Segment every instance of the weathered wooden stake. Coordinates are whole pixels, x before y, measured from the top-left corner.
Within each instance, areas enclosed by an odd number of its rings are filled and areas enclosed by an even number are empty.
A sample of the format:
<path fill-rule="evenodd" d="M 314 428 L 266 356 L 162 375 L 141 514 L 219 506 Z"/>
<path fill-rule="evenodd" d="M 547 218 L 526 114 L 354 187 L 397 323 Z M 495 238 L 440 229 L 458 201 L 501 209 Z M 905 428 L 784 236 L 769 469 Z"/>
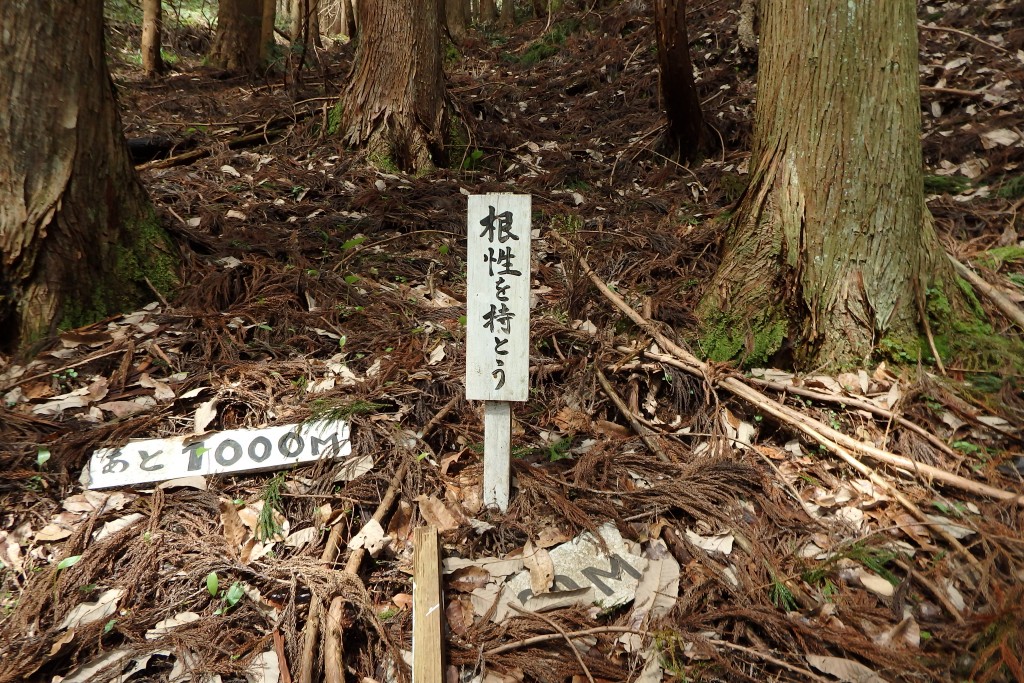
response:
<path fill-rule="evenodd" d="M 434 526 L 418 527 L 414 530 L 413 587 L 413 683 L 443 683 L 443 655 L 442 622 L 443 609 L 441 586 L 441 565 L 437 530 Z"/>
<path fill-rule="evenodd" d="M 508 507 L 510 491 L 510 451 L 511 429 L 511 403 L 506 401 L 485 401 L 484 406 L 484 450 L 483 497 L 485 505 L 489 507 L 493 506 L 504 512 Z"/>

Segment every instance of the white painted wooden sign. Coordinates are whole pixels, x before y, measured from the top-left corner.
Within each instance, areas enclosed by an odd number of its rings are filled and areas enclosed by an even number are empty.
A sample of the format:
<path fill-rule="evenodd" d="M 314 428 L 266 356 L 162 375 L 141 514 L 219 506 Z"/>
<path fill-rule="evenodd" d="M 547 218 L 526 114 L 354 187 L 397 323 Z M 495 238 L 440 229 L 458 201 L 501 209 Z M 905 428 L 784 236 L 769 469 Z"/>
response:
<path fill-rule="evenodd" d="M 338 420 L 282 425 L 255 430 L 239 429 L 210 434 L 198 438 L 186 435 L 171 438 L 136 441 L 117 449 L 102 449 L 95 451 L 90 462 L 88 488 L 97 489 L 132 485 L 200 475 L 253 472 L 284 468 L 295 464 L 312 462 L 323 458 L 346 457 L 352 453 L 348 423 Z"/>
<path fill-rule="evenodd" d="M 467 360 L 466 397 L 471 400 L 500 401 L 524 401 L 528 399 L 531 206 L 531 195 L 489 194 L 469 196 L 468 205 L 467 296 Z"/>
<path fill-rule="evenodd" d="M 505 511 L 508 504 L 510 484 L 510 448 L 511 418 L 510 401 L 527 401 L 529 390 L 529 326 L 531 211 L 530 195 L 502 194 L 470 195 L 468 203 L 466 396 L 469 400 L 485 400 L 484 421 L 484 462 L 483 497 L 485 505 Z"/>

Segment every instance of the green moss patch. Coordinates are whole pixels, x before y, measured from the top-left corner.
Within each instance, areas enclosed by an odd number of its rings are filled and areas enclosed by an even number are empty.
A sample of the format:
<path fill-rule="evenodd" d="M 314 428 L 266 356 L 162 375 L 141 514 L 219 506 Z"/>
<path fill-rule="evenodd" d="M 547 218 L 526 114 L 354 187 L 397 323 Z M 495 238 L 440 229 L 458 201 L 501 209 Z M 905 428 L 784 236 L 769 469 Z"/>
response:
<path fill-rule="evenodd" d="M 1024 247 L 1016 246 L 1006 246 L 991 249 L 983 253 L 977 258 L 977 262 L 983 266 L 993 270 L 997 270 L 1003 265 L 1007 263 L 1020 263 L 1024 262 Z"/>
<path fill-rule="evenodd" d="M 699 347 L 708 359 L 719 362 L 736 361 L 743 367 L 753 367 L 767 364 L 775 353 L 780 350 L 786 337 L 788 325 L 785 319 L 773 309 L 750 320 L 746 320 L 721 314 L 715 316 L 705 322 L 703 333 L 699 340 Z"/>

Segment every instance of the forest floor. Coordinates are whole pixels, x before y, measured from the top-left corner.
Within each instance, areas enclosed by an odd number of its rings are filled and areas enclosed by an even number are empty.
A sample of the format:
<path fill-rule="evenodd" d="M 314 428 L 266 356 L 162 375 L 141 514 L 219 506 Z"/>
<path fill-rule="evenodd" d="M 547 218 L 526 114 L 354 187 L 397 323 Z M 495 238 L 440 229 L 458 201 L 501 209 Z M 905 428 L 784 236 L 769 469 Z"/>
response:
<path fill-rule="evenodd" d="M 186 55 L 163 80 L 143 82 L 111 41 L 128 138 L 161 136 L 175 145 L 170 157 L 140 164 L 142 177 L 183 258 L 182 287 L 143 309 L 64 333 L 29 358 L 0 358 L 0 563 L 0 681 L 302 681 L 303 651 L 316 644 L 313 671 L 357 681 L 407 681 L 411 645 L 412 534 L 423 523 L 439 527 L 445 564 L 447 681 L 878 680 L 1023 680 L 1024 666 L 1024 503 L 1024 463 L 1021 358 L 953 359 L 940 369 L 927 358 L 881 358 L 861 371 L 832 376 L 704 363 L 691 312 L 713 269 L 724 224 L 747 179 L 757 58 L 737 49 L 735 1 L 692 2 L 690 38 L 704 109 L 722 147 L 702 163 L 682 167 L 656 152 L 662 129 L 654 35 L 643 3 L 522 23 L 512 34 L 475 31 L 446 65 L 458 139 L 450 167 L 419 178 L 369 165 L 331 136 L 331 111 L 351 63 L 351 45 L 314 52 L 298 80 L 275 73 L 255 81 L 216 73 Z M 1024 51 L 1024 9 L 1018 2 L 921 5 L 921 71 L 927 199 L 948 251 L 1018 304 L 1024 299 Z M 464 399 L 466 194 L 514 192 L 533 195 L 531 398 L 513 407 L 513 497 L 505 515 L 481 505 L 482 406 Z M 153 438 L 302 422 L 313 417 L 343 419 L 351 425 L 353 456 L 373 466 L 348 482 L 340 458 L 271 473 L 196 478 L 129 489 L 84 491 L 78 479 L 96 449 Z M 604 582 L 616 589 L 608 601 L 565 589 L 577 536 L 602 536 L 586 553 Z M 993 350 L 1021 334 L 981 295 Z M 502 605 L 516 581 L 538 593 L 514 610 Z M 616 296 L 657 326 L 642 327 L 612 301 Z M 175 36 L 198 53 L 206 36 L 194 31 Z M 358 547 L 379 507 L 380 537 Z M 342 632 L 343 653 L 319 646 Z"/>

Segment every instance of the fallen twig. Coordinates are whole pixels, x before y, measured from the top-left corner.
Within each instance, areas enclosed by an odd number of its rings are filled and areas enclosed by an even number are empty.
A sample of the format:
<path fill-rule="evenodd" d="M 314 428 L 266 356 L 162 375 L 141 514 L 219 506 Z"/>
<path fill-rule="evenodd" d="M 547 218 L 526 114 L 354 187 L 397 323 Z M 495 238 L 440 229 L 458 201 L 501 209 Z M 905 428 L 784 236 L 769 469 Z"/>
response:
<path fill-rule="evenodd" d="M 599 367 L 595 365 L 594 368 L 597 378 L 603 389 L 621 413 L 630 423 L 633 429 L 640 437 L 650 450 L 663 462 L 668 462 L 672 461 L 662 448 L 652 436 L 649 430 L 642 424 L 638 420 L 609 382 Z"/>
<path fill-rule="evenodd" d="M 748 377 L 745 381 L 770 389 L 808 398 L 817 401 L 857 408 L 871 413 L 880 418 L 893 421 L 916 433 L 945 454 L 954 458 L 960 457 L 952 448 L 935 435 L 914 422 L 878 405 L 855 397 L 835 395 L 764 379 Z"/>
<path fill-rule="evenodd" d="M 806 669 L 793 665 L 766 653 L 731 642 L 715 639 L 708 639 L 709 643 L 748 654 L 780 667 L 802 675 L 813 681 L 820 683 L 828 683 L 827 680 Z"/>
<path fill-rule="evenodd" d="M 918 26 L 921 29 L 933 31 L 952 33 L 960 35 L 992 48 L 1005 54 L 1012 54 L 1010 51 L 986 40 L 963 30 L 949 27 L 944 27 L 919 23 Z"/>
<path fill-rule="evenodd" d="M 531 612 L 521 609 L 510 603 L 509 602 L 508 607 L 517 612 L 524 615 L 537 617 L 557 631 L 557 633 L 563 637 L 569 646 L 587 678 L 590 683 L 595 683 L 594 678 L 585 663 L 580 653 L 575 646 L 567 632 L 562 628 L 553 620 L 546 616 L 536 612 Z"/>
<path fill-rule="evenodd" d="M 482 653 L 484 657 L 488 657 L 545 642 L 566 638 L 579 638 L 591 635 L 614 633 L 625 633 L 638 634 L 643 636 L 648 635 L 647 632 L 628 627 L 614 626 L 606 626 L 576 631 L 539 635 L 498 646 Z"/>
<path fill-rule="evenodd" d="M 776 403 L 760 392 L 732 376 L 713 378 L 709 366 L 671 340 L 650 321 L 643 317 L 607 286 L 581 255 L 577 254 L 577 259 L 582 269 L 607 299 L 635 323 L 646 331 L 663 349 L 670 351 L 672 355 L 648 351 L 642 353 L 647 357 L 661 361 L 717 384 L 731 393 L 776 416 L 782 421 L 795 427 L 828 448 L 834 447 L 856 451 L 882 462 L 908 471 L 924 479 L 932 479 L 969 492 L 1011 502 L 1024 508 L 1024 496 L 965 478 L 935 467 L 900 456 L 859 441 L 787 406 Z M 548 234 L 571 251 L 571 245 L 556 231 Z"/>

